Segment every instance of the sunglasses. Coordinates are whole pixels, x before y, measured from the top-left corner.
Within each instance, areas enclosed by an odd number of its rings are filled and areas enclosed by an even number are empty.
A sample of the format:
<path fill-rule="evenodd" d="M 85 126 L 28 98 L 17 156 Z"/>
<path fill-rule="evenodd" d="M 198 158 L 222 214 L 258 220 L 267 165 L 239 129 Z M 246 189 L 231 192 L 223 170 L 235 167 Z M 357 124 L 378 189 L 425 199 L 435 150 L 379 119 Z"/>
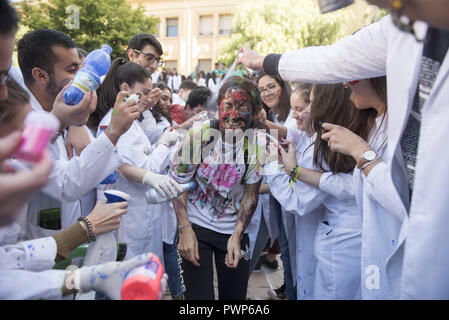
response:
<path fill-rule="evenodd" d="M 134 51 L 145 56 L 146 60 L 150 63 L 154 63 L 152 62 L 156 61 L 158 66 L 161 67 L 166 62 L 160 58 L 156 58 L 153 54 L 149 53 L 146 53 L 136 49 L 134 49 Z"/>

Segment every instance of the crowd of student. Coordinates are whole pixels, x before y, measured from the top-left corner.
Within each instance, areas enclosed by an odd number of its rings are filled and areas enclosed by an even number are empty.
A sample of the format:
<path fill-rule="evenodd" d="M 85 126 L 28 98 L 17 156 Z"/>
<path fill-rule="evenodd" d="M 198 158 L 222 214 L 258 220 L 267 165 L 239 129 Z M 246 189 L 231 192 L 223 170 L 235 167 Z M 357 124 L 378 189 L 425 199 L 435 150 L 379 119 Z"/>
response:
<path fill-rule="evenodd" d="M 171 69 L 169 68 L 162 67 L 160 71 L 156 70 L 152 75 L 152 79 L 153 83 L 162 82 L 166 84 L 170 89 L 173 93 L 177 93 L 179 90 L 183 81 L 188 80 L 192 81 L 198 86 L 208 87 L 213 93 L 218 94 L 218 90 L 220 87 L 223 78 L 227 72 L 226 64 L 218 62 L 214 64 L 214 69 L 210 72 L 205 73 L 199 66 L 196 66 L 194 71 L 187 76 L 179 74 L 176 68 Z"/>
<path fill-rule="evenodd" d="M 129 271 L 148 262 L 154 253 L 162 259 L 166 273 L 161 280 L 160 299 L 168 286 L 173 299 L 215 299 L 213 276 L 216 269 L 219 299 L 246 300 L 248 281 L 268 240 L 278 241 L 284 272 L 284 285 L 270 294 L 277 299 L 368 299 L 449 298 L 449 252 L 445 247 L 449 222 L 445 182 L 449 176 L 449 153 L 444 149 L 449 108 L 448 2 L 444 0 L 423 4 L 423 0 L 369 2 L 389 8 L 392 14 L 331 46 L 305 48 L 288 53 L 263 56 L 244 46 L 237 62 L 246 67 L 245 76 L 226 76 L 218 64 L 207 83 L 196 69 L 191 79 L 182 80 L 176 71 L 159 73 L 163 48 L 153 35 L 142 33 L 130 39 L 125 57 L 115 58 L 98 89 L 85 95 L 78 105 L 68 106 L 61 97 L 82 65 L 84 54 L 65 33 L 40 28 L 26 33 L 17 43 L 19 69 L 11 64 L 18 21 L 14 8 L 2 0 L 0 14 L 0 161 L 0 299 L 57 299 L 92 290 L 120 300 L 120 287 Z M 50 113 L 60 121 L 60 129 L 39 162 L 29 169 L 15 171 L 21 162 L 11 156 L 20 143 L 24 120 L 30 112 Z M 96 236 L 116 230 L 116 240 L 127 245 L 124 261 L 113 261 L 98 265 L 62 270 L 51 269 L 80 245 L 95 242 Z M 103 192 L 111 187 L 131 195 L 127 202 L 105 203 Z M 150 187 L 173 200 L 158 204 L 148 204 L 144 195 Z M 49 211 L 59 218 L 56 229 L 42 224 Z M 196 189 L 181 194 L 181 184 L 195 182 Z M 126 98 L 132 94 L 139 94 L 139 102 Z"/>

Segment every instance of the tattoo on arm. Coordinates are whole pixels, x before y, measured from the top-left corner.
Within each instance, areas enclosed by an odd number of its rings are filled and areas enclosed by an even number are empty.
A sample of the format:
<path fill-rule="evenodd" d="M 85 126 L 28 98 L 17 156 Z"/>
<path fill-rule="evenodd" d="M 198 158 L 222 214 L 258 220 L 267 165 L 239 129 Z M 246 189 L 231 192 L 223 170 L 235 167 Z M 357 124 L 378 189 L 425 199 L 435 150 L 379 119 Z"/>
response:
<path fill-rule="evenodd" d="M 240 205 L 240 209 L 238 215 L 238 221 L 243 224 L 243 228 L 241 232 L 244 232 L 251 221 L 253 215 L 257 207 L 259 194 L 259 189 L 262 182 L 257 183 L 248 185 L 245 185 L 245 188 Z"/>
<path fill-rule="evenodd" d="M 187 210 L 187 195 L 188 194 L 184 193 L 183 194 L 176 198 L 172 200 L 172 201 L 178 222 L 179 226 L 180 225 L 189 221 L 188 219 Z"/>

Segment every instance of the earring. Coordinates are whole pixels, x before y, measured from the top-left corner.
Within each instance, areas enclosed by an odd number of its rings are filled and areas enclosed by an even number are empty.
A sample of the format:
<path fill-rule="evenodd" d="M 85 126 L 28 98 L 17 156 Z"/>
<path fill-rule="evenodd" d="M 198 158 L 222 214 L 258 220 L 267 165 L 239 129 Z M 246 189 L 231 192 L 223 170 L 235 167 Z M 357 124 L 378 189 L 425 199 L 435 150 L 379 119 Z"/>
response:
<path fill-rule="evenodd" d="M 397 28 L 399 28 L 401 31 L 413 34 L 417 42 L 422 42 L 425 40 L 423 39 L 418 37 L 416 33 L 415 34 L 414 25 L 415 21 L 410 19 L 406 16 L 403 13 L 404 5 L 403 0 L 392 0 L 391 3 L 392 12 L 391 13 L 393 22 Z"/>

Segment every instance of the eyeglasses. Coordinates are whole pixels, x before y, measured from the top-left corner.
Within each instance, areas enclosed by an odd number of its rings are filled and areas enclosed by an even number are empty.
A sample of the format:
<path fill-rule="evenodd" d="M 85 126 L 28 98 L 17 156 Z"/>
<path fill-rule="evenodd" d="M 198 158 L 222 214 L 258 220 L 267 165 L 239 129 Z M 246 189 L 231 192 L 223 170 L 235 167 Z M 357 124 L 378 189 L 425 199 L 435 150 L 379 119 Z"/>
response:
<path fill-rule="evenodd" d="M 146 59 L 150 64 L 156 61 L 158 66 L 161 67 L 166 62 L 160 58 L 156 58 L 153 54 L 149 53 L 146 53 L 136 49 L 134 49 L 134 51 L 145 56 Z"/>
<path fill-rule="evenodd" d="M 271 94 L 275 92 L 277 87 L 275 84 L 270 84 L 266 86 L 268 87 L 266 88 L 261 88 L 263 87 L 258 88 L 259 91 L 261 96 L 267 94 Z"/>
<path fill-rule="evenodd" d="M 0 76 L 3 74 L 4 75 L 2 80 L 0 80 L 0 86 L 3 86 L 9 78 L 9 73 L 11 69 L 12 65 L 12 62 L 7 71 L 1 73 Z"/>

